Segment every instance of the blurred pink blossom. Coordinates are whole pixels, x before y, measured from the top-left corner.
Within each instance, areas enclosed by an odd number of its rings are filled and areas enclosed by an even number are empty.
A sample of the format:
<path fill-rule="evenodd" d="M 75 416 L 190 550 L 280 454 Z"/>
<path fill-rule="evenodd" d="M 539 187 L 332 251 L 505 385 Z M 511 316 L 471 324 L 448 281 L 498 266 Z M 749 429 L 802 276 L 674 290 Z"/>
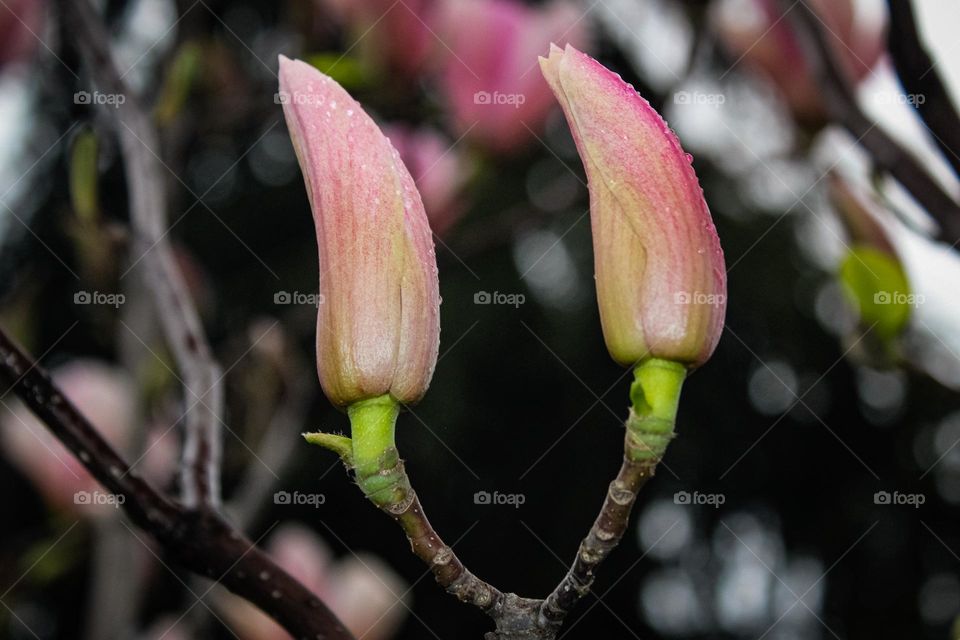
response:
<path fill-rule="evenodd" d="M 41 0 L 6 0 L 0 8 L 0 66 L 20 60 L 32 54 L 42 44 L 40 39 L 44 23 L 45 3 Z"/>
<path fill-rule="evenodd" d="M 566 2 L 556 1 L 537 7 L 527 5 L 515 0 L 447 0 L 439 19 L 441 39 L 444 44 L 440 91 L 452 115 L 453 129 L 491 151 L 506 153 L 522 148 L 538 135 L 554 102 L 551 91 L 537 69 L 537 57 L 553 43 L 569 43 L 582 49 L 587 49 L 588 27 L 583 11 Z"/>
<path fill-rule="evenodd" d="M 436 43 L 436 37 L 429 27 L 437 0 L 318 0 L 348 32 L 348 46 L 356 45 L 356 50 L 376 67 L 408 77 L 415 76 L 422 71 Z"/>
<path fill-rule="evenodd" d="M 182 616 L 178 617 L 172 614 L 162 616 L 153 623 L 143 635 L 146 640 L 192 640 L 192 636 L 189 631 L 190 621 Z"/>
<path fill-rule="evenodd" d="M 312 531 L 300 525 L 286 524 L 276 528 L 267 545 L 267 549 L 279 566 L 295 577 L 324 601 L 354 635 L 365 640 L 385 640 L 393 636 L 404 619 L 408 606 L 407 584 L 379 558 L 363 553 L 352 555 L 338 562 L 333 562 L 330 551 L 321 538 Z M 219 600 L 219 607 L 233 632 L 244 640 L 286 640 L 290 637 L 282 628 L 248 602 L 224 591 Z"/>
<path fill-rule="evenodd" d="M 384 132 L 399 153 L 402 160 L 414 179 L 422 198 L 432 231 L 442 238 L 453 226 L 465 210 L 461 200 L 463 188 L 468 179 L 471 169 L 469 160 L 453 142 L 434 129 L 428 127 L 414 128 L 406 125 L 395 124 L 384 126 Z"/>
<path fill-rule="evenodd" d="M 777 0 L 726 0 L 718 5 L 716 22 L 721 40 L 734 58 L 760 70 L 768 76 L 781 92 L 794 113 L 803 120 L 817 122 L 825 117 L 821 91 L 806 60 L 802 44 L 797 38 L 789 15 L 785 15 Z M 866 16 L 857 8 L 858 0 L 809 0 L 809 5 L 821 21 L 821 26 L 837 60 L 851 83 L 857 83 L 868 75 L 885 50 L 884 20 L 877 16 Z"/>
<path fill-rule="evenodd" d="M 85 469 L 79 460 L 56 439 L 25 405 L 11 403 L 0 420 L 2 427 L 0 442 L 10 461 L 31 480 L 52 508 L 72 511 L 79 515 L 103 515 L 112 511 L 118 504 Z M 103 437 L 116 449 L 123 452 L 133 443 L 136 418 L 133 389 L 129 376 L 121 370 L 99 361 L 78 359 L 61 366 L 51 373 L 65 395 L 98 430 Z M 174 466 L 177 448 L 175 432 L 153 431 L 148 436 L 146 453 L 135 466 L 150 480 L 160 483 L 165 482 Z"/>

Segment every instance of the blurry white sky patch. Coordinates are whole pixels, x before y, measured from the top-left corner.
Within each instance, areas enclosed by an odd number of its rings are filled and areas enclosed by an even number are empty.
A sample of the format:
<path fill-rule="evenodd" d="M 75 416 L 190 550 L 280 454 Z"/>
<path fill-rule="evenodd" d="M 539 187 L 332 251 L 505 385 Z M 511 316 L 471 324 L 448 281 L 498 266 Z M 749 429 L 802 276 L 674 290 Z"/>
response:
<path fill-rule="evenodd" d="M 912 315 L 910 325 L 911 332 L 909 344 L 915 352 L 914 359 L 933 376 L 949 387 L 960 389 L 960 254 L 945 245 L 932 242 L 915 233 L 903 230 L 893 235 L 896 246 L 907 272 L 912 290 L 918 297 L 918 303 Z"/>
<path fill-rule="evenodd" d="M 904 90 L 889 60 L 885 59 L 874 70 L 860 86 L 858 93 L 859 102 L 869 118 L 876 122 L 902 145 L 919 158 L 928 171 L 933 175 L 948 192 L 956 196 L 960 193 L 957 187 L 956 178 L 945 159 L 941 156 L 926 128 L 917 114 L 914 106 L 909 103 L 909 97 L 903 94 Z"/>
<path fill-rule="evenodd" d="M 693 32 L 685 16 L 682 3 L 662 0 L 601 0 L 595 9 L 605 30 L 637 68 L 637 72 L 645 78 L 650 85 L 659 90 L 665 90 L 675 85 L 685 74 L 693 39 Z"/>
<path fill-rule="evenodd" d="M 620 46 L 637 71 L 654 89 L 671 92 L 663 114 L 680 136 L 686 148 L 694 153 L 706 153 L 732 175 L 742 177 L 747 196 L 760 208 L 790 207 L 798 194 L 799 184 L 810 177 L 796 173 L 797 166 L 783 160 L 794 148 L 794 132 L 790 117 L 768 87 L 736 69 L 718 80 L 715 68 L 705 72 L 697 61 L 690 76 L 686 77 L 693 35 L 679 4 L 658 0 L 610 0 L 598 6 L 601 25 Z M 900 96 L 902 89 L 888 60 L 883 60 L 861 87 L 859 95 L 864 111 L 921 158 L 950 191 L 960 195 L 960 190 L 909 103 Z M 924 2 L 916 3 L 923 38 L 935 60 L 956 60 L 960 55 L 960 42 L 956 37 L 956 25 L 960 23 L 960 3 Z M 883 19 L 884 0 L 856 0 L 857 17 L 867 23 Z M 953 93 L 955 103 L 960 105 L 960 64 L 937 64 L 937 68 Z M 741 20 L 750 20 L 752 3 L 732 1 L 719 3 Z M 909 198 L 898 185 L 889 186 L 897 203 Z"/>
<path fill-rule="evenodd" d="M 804 638 L 816 637 L 824 590 L 824 564 L 816 558 L 802 555 L 788 556 L 777 522 L 762 512 L 737 511 L 726 515 L 714 528 L 711 536 L 696 540 L 689 522 L 695 508 L 658 501 L 642 512 L 639 524 L 640 545 L 645 554 L 663 564 L 643 580 L 639 600 L 640 615 L 662 634 L 679 636 L 692 635 L 718 625 L 737 637 Z M 681 538 L 682 549 L 665 553 L 654 553 L 675 535 Z"/>
<path fill-rule="evenodd" d="M 24 222 L 28 222 L 30 200 L 38 199 L 36 176 L 43 175 L 42 167 L 33 165 L 42 157 L 44 161 L 58 161 L 61 152 L 50 147 L 64 132 L 47 131 L 46 123 L 41 120 L 35 105 L 36 95 L 33 89 L 36 85 L 24 68 L 14 66 L 4 68 L 0 74 L 0 200 L 16 212 Z M 138 89 L 152 81 L 153 64 L 175 38 L 176 9 L 172 0 L 138 0 L 130 6 L 115 44 L 115 60 L 125 80 Z M 12 217 L 5 207 L 0 206 L 0 238 L 9 232 Z M 63 149 L 69 144 L 71 137 L 67 134 L 58 144 Z M 49 53 L 42 49 L 36 55 L 49 57 Z"/>
<path fill-rule="evenodd" d="M 569 310 L 576 309 L 583 302 L 586 293 L 577 274 L 576 265 L 561 235 L 550 229 L 539 229 L 524 233 L 518 237 L 513 246 L 514 261 L 522 279 L 530 288 L 535 297 L 542 303 L 553 308 Z"/>
<path fill-rule="evenodd" d="M 117 37 L 113 48 L 115 62 L 125 81 L 129 83 L 135 90 L 140 91 L 154 81 L 155 63 L 175 41 L 177 16 L 175 3 L 171 0 L 136 0 L 127 8 L 122 30 Z M 198 6 L 192 10 L 201 10 Z"/>
<path fill-rule="evenodd" d="M 690 574 L 679 569 L 657 569 L 643 581 L 640 594 L 641 616 L 660 632 L 673 636 L 687 636 L 709 629 L 709 617 L 708 608 L 703 605 L 697 593 L 697 586 Z"/>
<path fill-rule="evenodd" d="M 24 73 L 5 73 L 0 76 L 0 122 L 8 125 L 0 127 L 0 200 L 11 206 L 24 191 L 26 180 L 20 180 L 23 173 L 34 160 L 28 160 L 26 140 L 33 131 L 32 103 L 34 96 L 32 88 L 34 84 Z"/>
<path fill-rule="evenodd" d="M 675 559 L 688 552 L 693 543 L 694 525 L 688 505 L 679 505 L 675 501 L 657 500 L 642 511 L 637 527 L 638 543 L 644 554 L 661 561 Z"/>
<path fill-rule="evenodd" d="M 26 224 L 29 220 L 28 195 L 40 195 L 32 191 L 33 183 L 31 175 L 34 170 L 42 173 L 42 168 L 35 165 L 39 158 L 30 154 L 28 140 L 39 138 L 47 139 L 47 135 L 37 136 L 37 131 L 42 128 L 43 121 L 38 122 L 33 107 L 35 82 L 26 74 L 17 69 L 0 74 L 0 122 L 7 126 L 0 126 L 0 203 L 0 240 L 4 239 L 13 228 L 21 226 L 12 215 L 11 210 Z M 57 153 L 53 150 L 45 157 L 51 161 L 57 159 Z M 53 136 L 47 144 L 53 144 L 57 136 Z M 42 157 L 45 147 L 37 155 Z"/>
<path fill-rule="evenodd" d="M 750 76 L 731 74 L 721 83 L 711 76 L 697 72 L 678 84 L 665 105 L 663 114 L 668 123 L 678 134 L 685 148 L 696 156 L 704 154 L 728 175 L 736 179 L 734 183 L 740 190 L 743 198 L 761 210 L 779 213 L 794 208 L 806 193 L 815 176 L 810 175 L 809 167 L 791 155 L 795 145 L 795 133 L 789 115 L 770 88 Z"/>
<path fill-rule="evenodd" d="M 937 71 L 949 89 L 955 105 L 960 105 L 960 65 L 956 64 L 960 51 L 960 41 L 957 37 L 957 26 L 960 22 L 960 2 L 938 2 L 925 1 L 912 3 L 918 19 L 922 38 L 935 63 Z"/>

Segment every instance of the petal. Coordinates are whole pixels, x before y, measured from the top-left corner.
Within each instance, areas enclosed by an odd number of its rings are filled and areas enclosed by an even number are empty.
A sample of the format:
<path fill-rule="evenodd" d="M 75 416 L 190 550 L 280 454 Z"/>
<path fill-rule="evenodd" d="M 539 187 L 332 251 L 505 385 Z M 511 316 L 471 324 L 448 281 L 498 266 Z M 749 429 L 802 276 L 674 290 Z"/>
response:
<path fill-rule="evenodd" d="M 319 254 L 321 296 L 317 326 L 318 370 L 326 393 L 337 405 L 390 392 L 397 369 L 408 366 L 402 355 L 412 352 L 406 343 L 411 340 L 420 348 L 412 350 L 421 368 L 415 373 L 404 370 L 403 401 L 411 397 L 414 378 L 420 383 L 419 396 L 425 389 L 433 366 L 423 367 L 431 350 L 425 346 L 438 339 L 437 309 L 405 308 L 405 304 L 438 304 L 438 289 L 432 243 L 423 207 L 413 181 L 392 145 L 362 108 L 342 87 L 310 65 L 280 57 L 280 88 L 284 111 L 304 176 L 315 222 Z"/>
<path fill-rule="evenodd" d="M 548 58 L 540 60 L 543 73 L 564 110 L 586 170 L 590 191 L 598 296 L 605 337 L 612 356 L 626 365 L 650 356 L 667 358 L 696 366 L 709 357 L 718 341 L 725 310 L 726 279 L 722 253 L 711 217 L 690 162 L 675 135 L 647 101 L 619 77 L 588 56 L 568 45 L 565 51 L 553 46 Z"/>

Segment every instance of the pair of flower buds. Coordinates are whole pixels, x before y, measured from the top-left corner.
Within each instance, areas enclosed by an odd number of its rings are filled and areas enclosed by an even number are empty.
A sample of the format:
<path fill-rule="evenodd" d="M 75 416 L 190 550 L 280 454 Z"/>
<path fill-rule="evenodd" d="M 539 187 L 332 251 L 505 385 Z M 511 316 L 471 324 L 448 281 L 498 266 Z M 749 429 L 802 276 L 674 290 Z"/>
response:
<path fill-rule="evenodd" d="M 320 382 L 329 400 L 342 407 L 387 394 L 402 404 L 415 403 L 426 393 L 437 359 L 439 343 L 439 286 L 433 240 L 425 212 L 413 180 L 388 139 L 354 99 L 334 81 L 306 63 L 280 57 L 280 89 L 288 96 L 283 108 L 312 206 L 319 250 L 321 303 L 317 322 L 317 353 Z M 676 362 L 692 370 L 710 357 L 721 334 L 725 310 L 726 278 L 723 257 L 716 231 L 688 156 L 662 118 L 631 86 L 593 59 L 568 45 L 565 50 L 553 46 L 548 57 L 539 59 L 542 72 L 565 112 L 588 176 L 598 299 L 604 336 L 611 355 L 619 364 L 635 366 L 653 358 Z"/>

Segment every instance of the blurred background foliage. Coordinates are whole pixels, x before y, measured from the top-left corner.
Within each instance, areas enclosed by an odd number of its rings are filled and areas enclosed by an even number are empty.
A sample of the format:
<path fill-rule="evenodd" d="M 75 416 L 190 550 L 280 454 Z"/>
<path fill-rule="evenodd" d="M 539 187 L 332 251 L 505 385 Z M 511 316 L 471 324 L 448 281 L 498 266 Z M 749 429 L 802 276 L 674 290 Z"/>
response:
<path fill-rule="evenodd" d="M 563 638 L 947 638 L 960 607 L 960 490 L 957 262 L 945 248 L 891 222 L 894 291 L 915 296 L 897 319 L 857 315 L 857 304 L 889 286 L 837 278 L 856 238 L 829 199 L 827 170 L 843 171 L 870 205 L 930 227 L 922 211 L 887 179 L 871 174 L 869 160 L 827 118 L 798 56 L 765 0 L 724 2 L 661 0 L 518 4 L 513 0 L 322 2 L 111 0 L 102 4 L 120 71 L 153 110 L 168 174 L 170 234 L 226 377 L 224 494 L 254 540 L 296 522 L 320 538 L 342 563 L 368 553 L 386 563 L 375 582 L 326 580 L 329 593 L 356 589 L 355 607 L 384 595 L 385 581 L 398 580 L 378 638 L 478 637 L 487 620 L 438 590 L 391 523 L 364 501 L 331 454 L 299 442 L 302 430 L 345 430 L 347 420 L 320 395 L 313 367 L 315 309 L 295 300 L 316 291 L 316 249 L 309 208 L 276 93 L 277 53 L 304 58 L 340 81 L 384 125 L 420 186 L 436 234 L 442 303 L 441 355 L 428 396 L 399 420 L 399 447 L 432 522 L 472 570 L 498 587 L 525 595 L 546 594 L 562 576 L 619 463 L 629 378 L 605 353 L 594 297 L 586 179 L 565 124 L 534 64 L 549 42 L 573 40 L 628 80 L 665 115 L 690 152 L 715 219 L 729 268 L 728 324 L 715 356 L 686 385 L 676 438 L 657 476 L 642 492 L 634 522 Z M 50 369 L 93 359 L 112 364 L 131 389 L 130 407 L 106 410 L 105 418 L 130 415 L 114 435 L 133 460 L 159 440 L 173 452 L 157 461 L 156 481 L 171 484 L 183 398 L 175 367 L 165 348 L 128 239 L 126 187 L 118 149 L 100 111 L 75 94 L 93 89 L 44 1 L 9 0 L 0 11 L 5 37 L 0 96 L 0 320 Z M 5 432 L 0 489 L 7 516 L 0 528 L 0 636 L 12 638 L 94 638 L 103 627 L 120 637 L 277 637 L 247 629 L 219 588 L 194 605 L 210 585 L 168 568 L 112 514 L 92 514 L 47 478 L 67 455 L 37 436 L 17 448 Z M 901 95 L 883 47 L 882 2 L 812 3 L 856 60 L 848 71 L 868 112 L 894 131 L 955 194 L 957 186 Z M 960 66 L 942 24 L 956 24 L 956 9 L 921 9 L 921 25 L 953 90 Z M 4 432 L 31 430 L 12 398 L 3 398 Z M 275 491 L 323 493 L 323 505 L 276 504 Z M 476 504 L 481 491 L 524 495 L 520 506 Z M 525 96 L 522 106 L 476 102 L 480 90 Z M 477 304 L 480 293 L 522 294 L 522 305 Z M 82 294 L 123 294 L 122 304 L 83 304 Z M 876 493 L 922 496 L 922 505 L 886 504 Z M 864 330 L 890 321 L 881 338 Z M 685 504 L 711 495 L 720 504 Z"/>

